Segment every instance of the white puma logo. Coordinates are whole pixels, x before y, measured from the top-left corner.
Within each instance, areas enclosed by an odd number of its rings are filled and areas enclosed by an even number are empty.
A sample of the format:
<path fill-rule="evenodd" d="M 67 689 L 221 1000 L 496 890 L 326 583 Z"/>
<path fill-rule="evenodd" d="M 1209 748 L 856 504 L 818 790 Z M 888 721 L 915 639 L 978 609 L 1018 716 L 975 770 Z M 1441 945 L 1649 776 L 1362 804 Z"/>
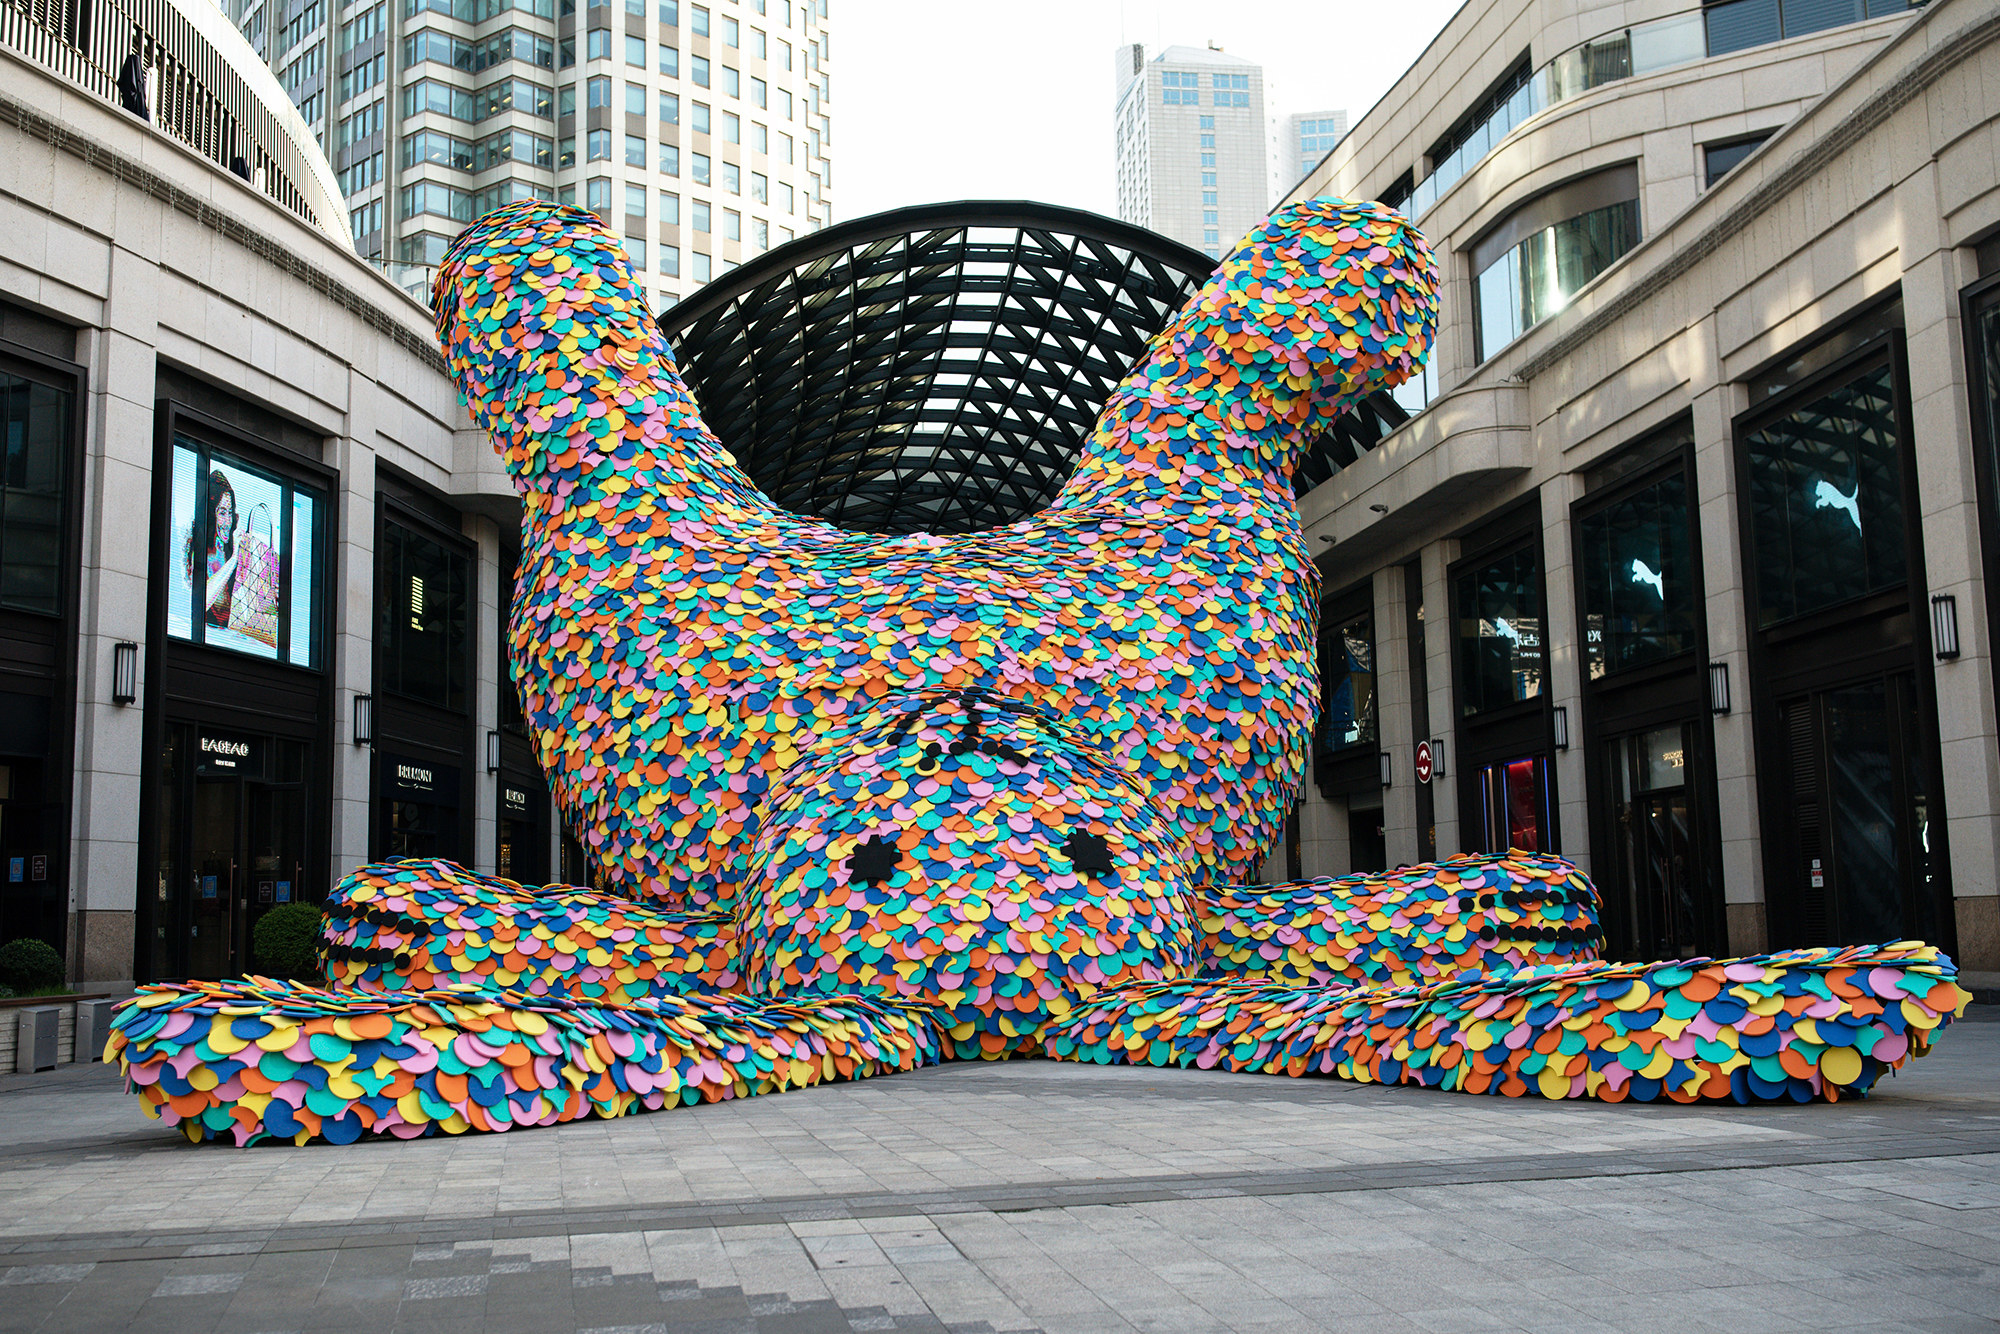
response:
<path fill-rule="evenodd" d="M 1814 492 L 1814 508 L 1833 508 L 1843 510 L 1849 515 L 1858 533 L 1862 528 L 1858 504 L 1858 482 L 1852 495 L 1844 493 L 1827 480 L 1822 479 L 1817 482 Z"/>
<path fill-rule="evenodd" d="M 1496 618 L 1494 622 L 1494 631 L 1497 636 L 1509 639 L 1517 645 L 1521 643 L 1521 635 L 1518 629 L 1508 623 L 1505 619 Z"/>
<path fill-rule="evenodd" d="M 1664 583 L 1663 572 L 1656 572 L 1650 569 L 1643 560 L 1635 558 L 1631 564 L 1631 581 L 1638 584 L 1650 585 L 1664 602 Z"/>

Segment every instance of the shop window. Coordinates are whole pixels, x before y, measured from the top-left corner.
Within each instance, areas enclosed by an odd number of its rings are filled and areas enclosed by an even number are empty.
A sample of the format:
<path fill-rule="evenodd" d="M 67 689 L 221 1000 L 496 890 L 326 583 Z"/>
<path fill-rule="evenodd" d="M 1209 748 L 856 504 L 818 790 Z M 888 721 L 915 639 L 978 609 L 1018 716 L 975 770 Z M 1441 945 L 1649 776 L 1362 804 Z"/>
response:
<path fill-rule="evenodd" d="M 1472 249 L 1479 360 L 1488 359 L 1531 327 L 1562 310 L 1574 295 L 1638 244 L 1641 238 L 1636 167 L 1626 164 L 1559 187 L 1515 209 Z"/>
<path fill-rule="evenodd" d="M 459 712 L 466 710 L 469 669 L 469 604 L 472 564 L 463 552 L 392 522 L 384 523 L 383 582 L 378 632 L 377 687 L 410 699 Z"/>
<path fill-rule="evenodd" d="M 1686 475 L 1678 472 L 1581 518 L 1580 525 L 1580 572 L 1583 596 L 1586 663 L 1592 681 L 1614 672 L 1677 656 L 1695 648 L 1696 608 Z"/>
<path fill-rule="evenodd" d="M 1689 778 L 1692 724 L 1679 723 L 1610 739 L 1605 745 L 1611 780 L 1613 863 L 1601 878 L 1605 896 L 1605 926 L 1619 957 L 1648 959 L 1692 957 L 1704 951 L 1704 916 L 1697 898 L 1702 886 Z"/>
<path fill-rule="evenodd" d="M 1525 546 L 1458 573 L 1454 595 L 1458 619 L 1456 640 L 1461 714 L 1469 717 L 1539 697 L 1542 685 L 1543 658 L 1539 560 L 1533 546 Z"/>
<path fill-rule="evenodd" d="M 5 452 L 0 461 L 0 607 L 54 615 L 60 613 L 64 550 L 66 473 L 72 407 L 70 391 L 0 371 L 0 417 L 4 417 Z"/>
<path fill-rule="evenodd" d="M 177 437 L 173 447 L 168 541 L 167 631 L 171 638 L 307 667 L 318 667 L 319 613 L 324 566 L 321 527 L 326 506 L 324 494 L 187 438 Z"/>
<path fill-rule="evenodd" d="M 1807 403 L 1751 432 L 1745 439 L 1751 531 L 1755 555 L 1760 627 L 1903 584 L 1906 573 L 1901 467 L 1892 370 L 1886 362 L 1855 375 Z"/>
<path fill-rule="evenodd" d="M 1377 710 L 1374 686 L 1374 627 L 1372 610 L 1366 610 L 1336 619 L 1322 630 L 1319 647 L 1321 698 L 1321 747 L 1327 754 L 1337 754 L 1359 747 L 1374 747 L 1377 735 Z"/>
<path fill-rule="evenodd" d="M 1526 852 L 1553 851 L 1548 837 L 1550 801 L 1548 762 L 1543 756 L 1528 756 L 1484 766 L 1477 777 L 1484 851 L 1496 853 L 1516 849 Z"/>

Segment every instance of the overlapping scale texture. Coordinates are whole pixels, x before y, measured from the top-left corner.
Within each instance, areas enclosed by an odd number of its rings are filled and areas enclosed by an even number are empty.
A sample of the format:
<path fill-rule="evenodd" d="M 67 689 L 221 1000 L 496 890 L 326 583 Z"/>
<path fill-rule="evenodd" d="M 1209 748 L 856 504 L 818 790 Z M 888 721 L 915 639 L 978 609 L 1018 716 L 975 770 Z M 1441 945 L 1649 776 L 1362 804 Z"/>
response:
<path fill-rule="evenodd" d="M 104 1059 L 118 1061 L 147 1114 L 177 1125 L 191 1141 L 227 1138 L 242 1146 L 267 1138 L 348 1143 L 368 1134 L 413 1138 L 438 1132 L 495 1131 L 731 1098 L 918 1067 L 939 1060 L 941 1034 L 928 1007 L 873 998 L 816 999 L 805 1005 L 731 997 L 649 997 L 612 1008 L 468 987 L 377 994 L 325 990 L 288 982 L 249 980 L 149 987 L 117 1014 Z"/>
<path fill-rule="evenodd" d="M 1342 1078 L 1514 1096 L 1679 1102 L 1837 1099 L 1867 1093 L 1882 1073 L 1928 1051 L 1933 1036 L 1971 1000 L 1943 953 L 1915 941 L 1888 945 L 1797 950 L 1737 959 L 1648 964 L 1585 963 L 1414 987 L 1286 985 L 1262 982 L 1175 981 L 1106 991 L 1051 1031 L 1046 1050 L 1059 1058 Z"/>
<path fill-rule="evenodd" d="M 729 914 L 673 912 L 603 893 L 558 885 L 535 887 L 479 874 L 442 860 L 412 860 L 363 866 L 342 879 L 326 902 L 321 949 L 324 974 L 334 986 L 387 992 L 455 985 L 487 986 L 614 1007 L 651 996 L 740 989 L 734 922 Z"/>
<path fill-rule="evenodd" d="M 589 214 L 538 201 L 507 206 L 466 229 L 439 270 L 439 337 L 476 422 L 490 431 L 525 500 L 523 556 L 509 630 L 525 710 L 564 819 L 602 869 L 605 888 L 679 909 L 731 909 L 742 890 L 762 796 L 818 735 L 877 702 L 925 690 L 988 689 L 1055 714 L 1130 775 L 1215 881 L 1240 880 L 1276 833 L 1300 783 L 1316 703 L 1311 644 L 1318 575 L 1305 554 L 1287 478 L 1310 435 L 1358 396 L 1404 379 L 1419 366 L 1435 326 L 1436 290 L 1428 253 L 1414 229 L 1382 206 L 1325 200 L 1286 207 L 1250 234 L 1118 386 L 1056 505 L 1025 522 L 956 538 L 854 535 L 780 510 L 759 493 L 705 426 L 651 324 L 616 239 Z"/>
<path fill-rule="evenodd" d="M 1511 851 L 1505 855 L 1473 854 L 1388 872 L 1240 887 L 1204 886 L 1195 899 L 1202 938 L 1200 972 L 1205 976 L 1305 985 L 1364 983 L 1395 985 L 1426 984 L 1544 964 L 1583 962 L 1599 958 L 1599 898 L 1594 886 L 1574 865 L 1558 857 Z"/>
<path fill-rule="evenodd" d="M 1195 863 L 1176 831 L 1127 775 L 1057 722 L 1006 698 L 965 692 L 878 710 L 781 777 L 768 794 L 742 910 L 743 967 L 752 993 L 804 996 L 861 992 L 935 1001 L 950 1014 L 956 1055 L 993 1057 L 1038 1048 L 1042 1025 L 1106 985 L 1191 975 L 1195 934 L 1187 900 Z M 875 843 L 873 879 L 863 872 Z"/>

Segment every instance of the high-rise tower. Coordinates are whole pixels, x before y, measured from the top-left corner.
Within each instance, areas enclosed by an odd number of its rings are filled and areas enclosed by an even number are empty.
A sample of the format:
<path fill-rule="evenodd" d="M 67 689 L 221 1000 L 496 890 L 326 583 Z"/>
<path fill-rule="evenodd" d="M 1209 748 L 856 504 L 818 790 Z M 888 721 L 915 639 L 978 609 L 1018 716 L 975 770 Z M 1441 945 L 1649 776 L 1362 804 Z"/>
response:
<path fill-rule="evenodd" d="M 1118 47 L 1115 125 L 1119 216 L 1196 247 L 1215 259 L 1268 213 L 1271 202 L 1269 151 L 1265 130 L 1264 76 L 1260 65 L 1217 50 L 1172 45 L 1148 62 L 1142 45 Z"/>
<path fill-rule="evenodd" d="M 340 178 L 358 251 L 384 263 L 413 294 L 422 294 L 431 267 L 467 221 L 504 202 L 527 197 L 558 198 L 590 208 L 623 235 L 655 306 L 668 306 L 712 276 L 830 219 L 831 153 L 828 0 L 621 0 L 225 0 L 232 18 L 273 68 L 324 146 Z"/>

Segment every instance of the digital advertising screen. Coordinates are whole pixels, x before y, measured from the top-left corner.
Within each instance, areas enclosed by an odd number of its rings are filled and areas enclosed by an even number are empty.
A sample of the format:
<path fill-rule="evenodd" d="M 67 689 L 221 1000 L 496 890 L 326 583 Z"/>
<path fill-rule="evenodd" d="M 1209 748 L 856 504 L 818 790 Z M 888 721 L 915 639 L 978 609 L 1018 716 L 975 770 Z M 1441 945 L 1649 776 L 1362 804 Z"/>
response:
<path fill-rule="evenodd" d="M 274 661 L 316 667 L 319 592 L 318 517 L 324 504 L 318 494 L 285 478 L 215 452 L 197 442 L 181 438 L 174 443 L 169 518 L 167 614 L 169 636 Z"/>

